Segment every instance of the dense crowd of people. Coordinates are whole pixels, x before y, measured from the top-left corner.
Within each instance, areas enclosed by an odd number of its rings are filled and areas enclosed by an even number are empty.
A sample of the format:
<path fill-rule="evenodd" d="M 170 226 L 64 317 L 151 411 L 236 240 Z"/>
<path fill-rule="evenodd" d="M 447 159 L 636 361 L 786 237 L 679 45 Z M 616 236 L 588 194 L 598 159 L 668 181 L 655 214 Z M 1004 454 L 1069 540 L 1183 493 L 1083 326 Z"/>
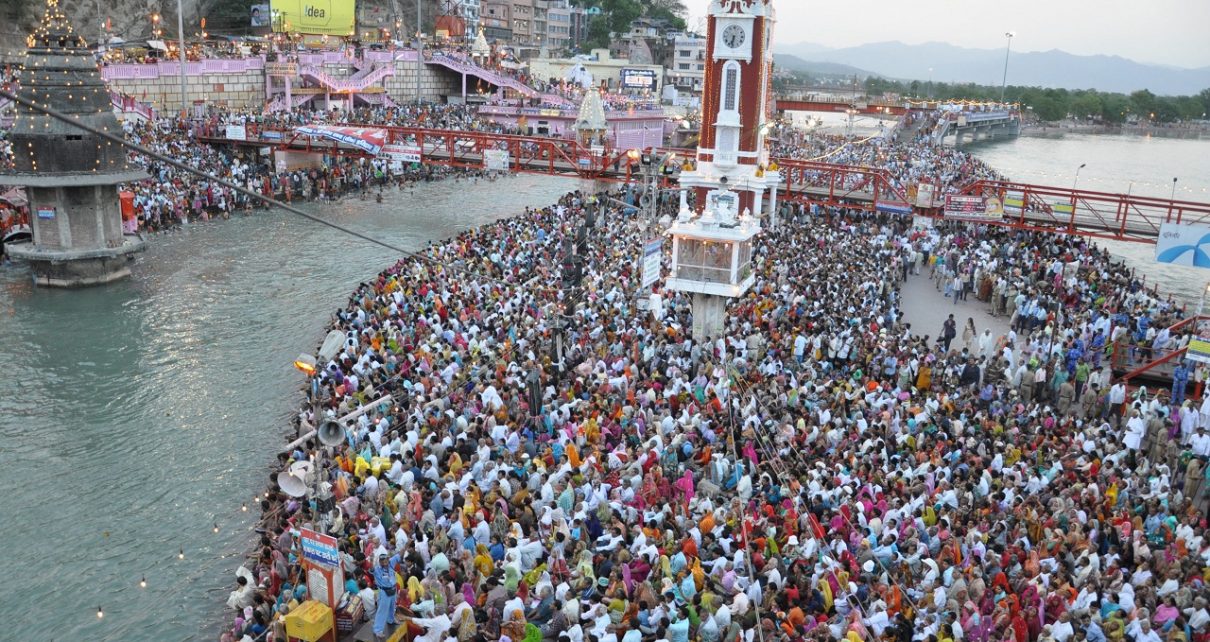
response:
<path fill-rule="evenodd" d="M 1002 175 L 968 151 L 936 144 L 928 132 L 929 122 L 935 122 L 936 114 L 921 112 L 907 128 L 916 133 L 905 136 L 875 136 L 855 141 L 843 135 L 831 135 L 788 127 L 777 127 L 771 135 L 770 154 L 775 157 L 818 160 L 827 163 L 885 170 L 893 186 L 906 192 L 925 181 L 936 185 L 940 194 L 955 190 L 973 181 L 984 179 L 1003 179 Z M 855 173 L 847 176 L 845 184 L 836 186 L 848 189 L 860 189 L 863 178 Z M 820 186 L 827 186 L 831 177 L 820 171 L 818 178 Z"/>
<path fill-rule="evenodd" d="M 647 313 L 635 308 L 642 228 L 630 210 L 575 192 L 555 205 L 463 233 L 400 262 L 360 286 L 334 319 L 346 345 L 312 377 L 300 429 L 360 409 L 366 412 L 344 423 L 344 443 L 328 449 L 308 438 L 283 456 L 262 506 L 264 535 L 228 599 L 236 616 L 221 637 L 285 639 L 280 618 L 308 597 L 298 562 L 302 528 L 336 536 L 347 594 L 360 600 L 378 636 L 405 625 L 414 640 L 506 640 L 592 642 L 808 640 L 1137 641 L 1210 639 L 1206 522 L 1210 403 L 1176 400 L 1166 391 L 1129 397 L 1106 373 L 1106 353 L 1185 339 L 1160 336 L 1181 311 L 1085 240 L 969 226 L 925 230 L 893 216 L 787 207 L 780 226 L 761 235 L 753 257 L 754 287 L 729 305 L 723 336 L 694 341 L 689 297 L 656 288 Z M 930 275 L 955 298 L 973 294 L 1011 322 L 1003 337 L 960 332 L 952 315 L 935 336 L 904 321 L 901 284 Z M 313 462 L 315 497 L 291 498 L 278 483 L 296 462 Z M 572 248 L 582 259 L 581 278 L 562 278 Z"/>
<path fill-rule="evenodd" d="M 455 106 L 432 105 L 419 107 L 365 109 L 350 113 L 339 112 L 311 114 L 301 111 L 264 114 L 231 111 L 215 114 L 199 123 L 167 118 L 147 122 L 127 121 L 124 126 L 127 139 L 258 193 L 291 202 L 298 200 L 332 200 L 355 192 L 365 197 L 370 190 L 450 178 L 496 178 L 492 172 L 416 164 L 393 164 L 382 158 L 331 157 L 315 167 L 273 167 L 272 159 L 260 157 L 249 149 L 201 144 L 195 138 L 221 132 L 225 126 L 234 124 L 286 131 L 298 126 L 319 121 L 340 123 L 369 121 L 384 124 L 430 123 L 441 127 L 461 127 L 471 112 Z M 196 176 L 132 152 L 131 162 L 146 169 L 150 178 L 124 187 L 133 193 L 136 218 L 128 222 L 129 230 L 159 231 L 192 220 L 206 220 L 215 216 L 226 217 L 261 205 L 252 198 L 215 181 Z"/>

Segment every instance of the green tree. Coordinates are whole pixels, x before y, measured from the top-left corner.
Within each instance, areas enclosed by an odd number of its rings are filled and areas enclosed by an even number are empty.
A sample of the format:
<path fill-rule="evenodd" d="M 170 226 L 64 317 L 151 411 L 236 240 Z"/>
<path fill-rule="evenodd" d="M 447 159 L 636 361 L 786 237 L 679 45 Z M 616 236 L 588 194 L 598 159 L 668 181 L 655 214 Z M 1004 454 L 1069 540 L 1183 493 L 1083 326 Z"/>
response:
<path fill-rule="evenodd" d="M 1153 93 L 1145 89 L 1134 92 L 1130 94 L 1130 107 L 1131 111 L 1137 114 L 1142 118 L 1150 118 L 1155 111 L 1157 106 L 1156 97 Z"/>
<path fill-rule="evenodd" d="M 1099 95 L 1094 91 L 1082 92 L 1072 98 L 1070 104 L 1070 112 L 1072 116 L 1081 119 L 1090 118 L 1101 119 L 1103 111 L 1103 104 Z"/>
<path fill-rule="evenodd" d="M 647 18 L 667 20 L 675 29 L 682 30 L 686 29 L 687 25 L 685 17 L 688 13 L 683 0 L 651 0 L 646 6 L 646 14 Z"/>
<path fill-rule="evenodd" d="M 1102 119 L 1106 122 L 1117 124 L 1124 122 L 1130 106 L 1129 99 L 1123 94 L 1101 94 L 1100 99 L 1102 104 L 1101 115 Z"/>
<path fill-rule="evenodd" d="M 616 33 L 622 33 L 629 30 L 632 22 L 642 15 L 642 6 L 635 0 L 603 0 L 602 5 L 603 13 L 608 15 L 609 25 L 612 31 Z"/>
<path fill-rule="evenodd" d="M 587 36 L 585 43 L 588 49 L 599 48 L 609 48 L 611 41 L 611 31 L 608 18 L 603 15 L 594 18 L 589 22 Z"/>

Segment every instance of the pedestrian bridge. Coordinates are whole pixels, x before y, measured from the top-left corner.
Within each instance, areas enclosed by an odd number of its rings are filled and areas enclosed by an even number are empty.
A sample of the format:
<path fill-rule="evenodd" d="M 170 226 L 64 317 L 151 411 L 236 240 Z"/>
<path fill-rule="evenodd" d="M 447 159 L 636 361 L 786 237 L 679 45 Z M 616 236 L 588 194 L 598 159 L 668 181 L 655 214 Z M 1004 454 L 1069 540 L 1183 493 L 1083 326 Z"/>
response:
<path fill-rule="evenodd" d="M 1154 244 L 1163 223 L 1210 224 L 1210 203 L 1147 197 L 1005 181 L 978 180 L 960 187 L 959 194 L 994 199 L 1003 204 L 1004 214 L 983 220 L 987 224 L 1026 230 Z M 640 180 L 646 168 L 629 154 L 632 150 L 586 146 L 569 139 L 485 132 L 388 126 L 350 123 L 347 127 L 379 132 L 385 145 L 409 147 L 427 164 L 480 169 L 489 167 L 489 157 L 506 163 L 507 171 L 545 174 L 579 179 L 627 182 Z M 939 219 L 945 219 L 943 199 L 921 199 L 884 169 L 800 160 L 793 158 L 775 158 L 768 169 L 782 173 L 779 201 L 846 207 Z M 223 128 L 195 130 L 195 138 L 208 143 L 256 147 L 326 155 L 368 156 L 367 152 L 351 144 L 307 135 L 297 131 L 261 130 L 249 124 L 244 139 L 228 139 Z M 661 177 L 665 185 L 675 185 L 684 162 L 694 159 L 694 150 L 671 148 L 647 148 L 646 152 L 659 157 L 672 153 L 675 159 Z"/>

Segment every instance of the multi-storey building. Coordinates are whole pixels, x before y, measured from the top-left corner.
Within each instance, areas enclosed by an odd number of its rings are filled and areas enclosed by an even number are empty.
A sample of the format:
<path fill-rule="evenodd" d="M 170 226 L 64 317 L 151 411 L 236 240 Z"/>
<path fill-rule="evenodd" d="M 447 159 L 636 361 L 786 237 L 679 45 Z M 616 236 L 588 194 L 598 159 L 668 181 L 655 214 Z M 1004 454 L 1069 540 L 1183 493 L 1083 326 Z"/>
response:
<path fill-rule="evenodd" d="M 534 22 L 534 0 L 512 0 L 512 39 L 511 44 L 515 47 L 528 47 L 533 46 Z"/>
<path fill-rule="evenodd" d="M 542 47 L 546 46 L 548 23 L 549 0 L 532 0 L 534 16 L 530 45 L 534 47 Z"/>
<path fill-rule="evenodd" d="M 546 46 L 553 50 L 561 50 L 568 49 L 571 45 L 572 9 L 568 0 L 550 0 L 547 15 Z"/>
<path fill-rule="evenodd" d="M 674 49 L 670 68 L 667 74 L 667 82 L 675 87 L 680 92 L 700 97 L 705 77 L 706 57 L 706 39 L 691 35 L 677 36 L 674 40 Z"/>
<path fill-rule="evenodd" d="M 461 6 L 462 16 L 466 22 L 466 37 L 468 42 L 472 42 L 477 35 L 480 24 L 481 0 L 461 0 Z"/>
<path fill-rule="evenodd" d="M 512 18 L 513 0 L 482 0 L 480 15 L 480 21 L 484 28 L 485 36 L 489 42 L 508 44 L 512 42 L 513 36 L 513 23 Z"/>

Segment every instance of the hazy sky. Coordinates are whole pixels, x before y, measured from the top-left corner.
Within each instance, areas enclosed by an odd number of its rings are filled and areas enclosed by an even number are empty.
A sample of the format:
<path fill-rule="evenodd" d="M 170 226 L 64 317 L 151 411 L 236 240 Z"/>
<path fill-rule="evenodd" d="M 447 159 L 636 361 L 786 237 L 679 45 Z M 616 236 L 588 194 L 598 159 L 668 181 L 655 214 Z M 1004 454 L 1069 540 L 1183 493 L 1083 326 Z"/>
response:
<path fill-rule="evenodd" d="M 1058 49 L 1081 55 L 1098 54 L 1117 55 L 1139 61 L 1185 67 L 1210 66 L 1210 0 L 848 0 L 844 2 L 812 0 L 775 0 L 779 22 L 776 37 L 783 44 L 810 42 L 833 47 L 845 47 L 875 42 L 896 40 L 911 44 L 935 41 L 976 48 L 1003 48 L 1005 31 L 1016 32 L 1012 45 L 1014 51 L 1042 51 Z M 691 27 L 706 12 L 707 0 L 684 0 L 691 13 Z"/>

